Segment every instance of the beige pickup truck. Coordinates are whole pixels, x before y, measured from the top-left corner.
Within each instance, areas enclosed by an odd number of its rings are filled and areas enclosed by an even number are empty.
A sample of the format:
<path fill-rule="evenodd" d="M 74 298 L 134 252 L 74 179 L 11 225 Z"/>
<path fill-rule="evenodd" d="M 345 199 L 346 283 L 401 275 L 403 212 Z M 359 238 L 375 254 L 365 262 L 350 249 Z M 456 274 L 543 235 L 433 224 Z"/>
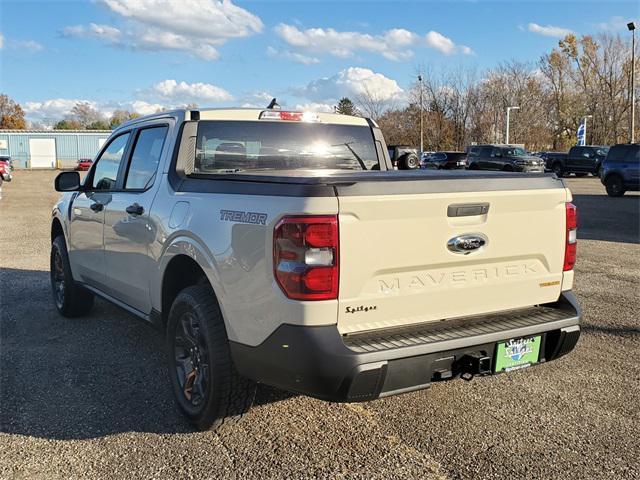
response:
<path fill-rule="evenodd" d="M 331 401 L 365 401 L 428 387 L 433 381 L 508 372 L 557 359 L 573 349 L 579 337 L 580 309 L 571 291 L 576 250 L 576 210 L 569 190 L 555 175 L 472 171 L 394 170 L 380 128 L 369 119 L 332 114 L 247 109 L 175 110 L 137 119 L 118 127 L 101 150 L 82 184 L 76 172 L 60 173 L 55 188 L 65 193 L 53 210 L 51 268 L 52 295 L 59 311 L 66 316 L 87 315 L 97 294 L 161 329 L 166 336 L 168 370 L 178 404 L 194 425 L 205 430 L 242 415 L 252 404 L 257 382 Z"/>

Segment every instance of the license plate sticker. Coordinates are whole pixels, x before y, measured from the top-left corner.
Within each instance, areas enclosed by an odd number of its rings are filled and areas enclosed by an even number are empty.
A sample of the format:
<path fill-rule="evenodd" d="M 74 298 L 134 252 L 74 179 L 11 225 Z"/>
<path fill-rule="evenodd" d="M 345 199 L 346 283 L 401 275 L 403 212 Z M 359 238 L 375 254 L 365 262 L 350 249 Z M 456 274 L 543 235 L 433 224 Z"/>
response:
<path fill-rule="evenodd" d="M 538 362 L 541 342 L 541 336 L 512 339 L 505 342 L 498 343 L 496 354 L 495 369 L 496 373 L 524 368 Z"/>

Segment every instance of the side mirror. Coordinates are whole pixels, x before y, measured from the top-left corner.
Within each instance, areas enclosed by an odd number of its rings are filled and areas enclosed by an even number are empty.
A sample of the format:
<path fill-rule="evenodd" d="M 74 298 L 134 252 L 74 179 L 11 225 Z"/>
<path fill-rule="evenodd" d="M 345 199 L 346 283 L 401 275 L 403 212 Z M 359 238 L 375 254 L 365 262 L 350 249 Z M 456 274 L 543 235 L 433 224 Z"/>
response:
<path fill-rule="evenodd" d="M 80 180 L 80 176 L 78 172 L 73 171 L 71 172 L 61 172 L 55 179 L 54 185 L 56 191 L 61 192 L 66 192 L 79 191 L 81 187 Z"/>

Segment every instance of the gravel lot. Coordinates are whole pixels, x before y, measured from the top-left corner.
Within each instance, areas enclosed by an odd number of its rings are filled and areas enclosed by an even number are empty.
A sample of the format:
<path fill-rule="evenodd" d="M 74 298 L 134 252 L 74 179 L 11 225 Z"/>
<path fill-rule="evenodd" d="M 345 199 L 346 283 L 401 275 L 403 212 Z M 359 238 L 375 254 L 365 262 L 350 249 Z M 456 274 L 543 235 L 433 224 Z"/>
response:
<path fill-rule="evenodd" d="M 585 311 L 583 335 L 575 351 L 563 359 L 535 368 L 494 377 L 435 384 L 428 390 L 363 404 L 334 405 L 261 387 L 257 404 L 244 422 L 216 433 L 195 433 L 183 419 L 174 404 L 163 364 L 161 335 L 117 308 L 99 300 L 91 317 L 71 321 L 58 316 L 50 298 L 48 274 L 50 209 L 58 195 L 51 188 L 54 172 L 16 172 L 14 182 L 4 185 L 0 209 L 0 478 L 302 478 L 640 478 L 640 230 L 640 195 L 609 198 L 596 178 L 568 179 L 580 212 L 579 251 L 575 288 Z"/>

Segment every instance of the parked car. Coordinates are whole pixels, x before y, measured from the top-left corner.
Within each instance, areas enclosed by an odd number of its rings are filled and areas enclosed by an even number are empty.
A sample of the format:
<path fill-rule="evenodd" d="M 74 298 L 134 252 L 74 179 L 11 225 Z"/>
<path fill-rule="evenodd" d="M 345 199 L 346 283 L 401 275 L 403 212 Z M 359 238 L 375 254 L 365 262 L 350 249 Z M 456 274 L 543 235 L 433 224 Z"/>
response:
<path fill-rule="evenodd" d="M 80 159 L 79 159 L 75 168 L 76 171 L 88 171 L 91 167 L 93 163 L 93 160 L 89 158 L 82 158 Z"/>
<path fill-rule="evenodd" d="M 421 168 L 432 169 L 463 169 L 467 167 L 467 156 L 465 152 L 445 151 L 447 152 L 434 152 L 428 155 L 423 156 L 421 163 Z"/>
<path fill-rule="evenodd" d="M 400 170 L 408 170 L 420 168 L 420 160 L 418 154 L 418 150 L 409 146 L 403 145 L 389 145 L 387 148 L 392 163 L 394 167 Z"/>
<path fill-rule="evenodd" d="M 497 170 L 515 172 L 544 172 L 544 161 L 540 158 L 529 155 L 522 147 L 507 145 L 475 145 L 468 148 L 467 156 L 468 168 L 471 170 Z"/>
<path fill-rule="evenodd" d="M 545 171 L 554 171 L 553 167 L 555 163 L 564 164 L 566 161 L 567 153 L 563 152 L 555 152 L 552 151 L 548 152 L 540 152 L 536 155 L 543 159 L 545 163 Z"/>
<path fill-rule="evenodd" d="M 569 151 L 566 157 L 559 157 L 554 160 L 551 165 L 551 169 L 559 178 L 572 172 L 577 176 L 584 176 L 588 174 L 598 176 L 602 162 L 606 156 L 609 149 L 609 146 L 574 146 Z"/>
<path fill-rule="evenodd" d="M 9 182 L 12 180 L 12 176 L 13 168 L 11 158 L 8 156 L 0 156 L 0 186 L 4 180 L 5 181 Z"/>
<path fill-rule="evenodd" d="M 640 190 L 640 144 L 621 144 L 615 145 L 610 148 L 601 168 L 601 182 L 605 186 L 608 195 L 614 197 L 622 196 L 627 191 L 636 191 Z"/>
<path fill-rule="evenodd" d="M 360 402 L 425 388 L 433 381 L 509 372 L 553 360 L 571 351 L 579 339 L 581 314 L 572 286 L 576 256 L 576 210 L 570 192 L 559 178 L 541 175 L 525 179 L 499 173 L 395 171 L 381 131 L 370 119 L 334 114 L 248 109 L 203 109 L 164 112 L 122 123 L 112 134 L 82 184 L 78 172 L 61 172 L 55 180 L 56 190 L 64 193 L 53 209 L 50 279 L 55 307 L 66 318 L 89 314 L 95 296 L 100 296 L 159 328 L 164 333 L 168 372 L 176 401 L 188 419 L 201 429 L 213 428 L 246 412 L 253 402 L 257 382 L 330 401 Z M 420 248 L 405 246 L 405 239 L 420 239 Z"/>

